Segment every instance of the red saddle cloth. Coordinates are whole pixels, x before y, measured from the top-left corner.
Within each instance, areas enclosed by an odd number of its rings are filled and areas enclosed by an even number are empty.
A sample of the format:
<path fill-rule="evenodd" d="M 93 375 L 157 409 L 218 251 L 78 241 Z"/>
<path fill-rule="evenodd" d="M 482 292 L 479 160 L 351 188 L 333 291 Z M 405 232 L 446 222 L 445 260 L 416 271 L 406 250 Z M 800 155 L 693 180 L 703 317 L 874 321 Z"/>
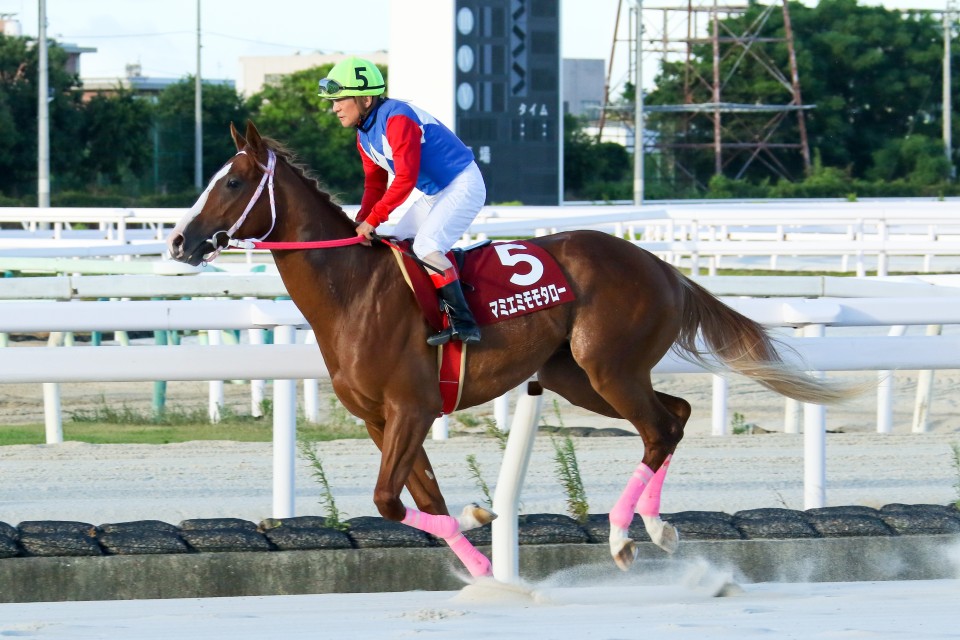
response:
<path fill-rule="evenodd" d="M 458 268 L 465 297 L 477 321 L 482 327 L 575 300 L 575 296 L 568 286 L 565 276 L 551 254 L 538 246 L 525 241 L 511 241 L 488 244 L 463 252 L 463 266 Z M 414 292 L 428 322 L 437 332 L 443 327 L 445 318 L 440 308 L 436 291 L 426 271 L 410 257 L 410 241 L 398 241 L 404 274 Z M 453 263 L 458 262 L 453 251 L 446 255 Z"/>
<path fill-rule="evenodd" d="M 509 241 L 489 244 L 462 252 L 463 264 L 458 268 L 465 297 L 479 325 L 489 325 L 575 300 L 564 274 L 550 254 L 538 246 L 525 241 Z M 426 271 L 412 259 L 411 241 L 392 241 L 394 252 L 406 280 L 411 287 L 429 325 L 436 331 L 442 330 L 447 320 L 440 307 L 436 291 Z M 460 341 L 452 341 L 441 347 L 439 357 L 440 382 L 444 415 L 453 412 L 459 403 L 467 348 Z M 456 264 L 457 258 L 452 251 L 447 257 Z"/>

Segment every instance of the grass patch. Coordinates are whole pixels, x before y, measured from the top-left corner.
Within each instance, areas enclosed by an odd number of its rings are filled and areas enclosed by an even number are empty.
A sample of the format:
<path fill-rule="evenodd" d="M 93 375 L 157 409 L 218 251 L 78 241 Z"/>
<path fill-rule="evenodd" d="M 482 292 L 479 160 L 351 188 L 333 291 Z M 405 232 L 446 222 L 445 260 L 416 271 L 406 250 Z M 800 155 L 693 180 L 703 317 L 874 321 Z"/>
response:
<path fill-rule="evenodd" d="M 588 500 L 580 471 L 573 441 L 570 436 L 566 435 L 561 439 L 550 437 L 554 450 L 555 471 L 566 495 L 567 509 L 569 515 L 582 524 L 587 522 L 589 514 Z"/>
<path fill-rule="evenodd" d="M 747 423 L 744 415 L 738 412 L 734 412 L 731 419 L 731 427 L 733 435 L 752 435 L 758 427 L 755 423 Z"/>
<path fill-rule="evenodd" d="M 339 531 L 345 531 L 349 530 L 349 525 L 343 521 L 342 514 L 338 508 L 318 450 L 317 443 L 303 438 L 298 438 L 298 449 L 301 456 L 307 461 L 311 468 L 311 475 L 318 484 L 320 488 L 319 502 L 324 513 L 326 526 Z"/>
<path fill-rule="evenodd" d="M 203 440 L 225 440 L 243 442 L 270 442 L 273 436 L 271 408 L 268 402 L 264 404 L 265 414 L 261 419 L 241 414 L 227 407 L 221 408 L 219 422 L 210 424 L 206 407 L 169 409 L 158 414 L 151 411 L 142 411 L 125 405 L 110 406 L 105 401 L 93 409 L 76 411 L 63 424 L 64 439 L 95 444 L 164 444 Z M 367 437 L 366 429 L 356 424 L 336 400 L 331 400 L 330 421 L 313 425 L 299 416 L 297 423 L 298 434 L 307 440 L 316 441 Z M 39 444 L 46 441 L 44 424 L 7 426 L 0 430 L 0 445 Z"/>

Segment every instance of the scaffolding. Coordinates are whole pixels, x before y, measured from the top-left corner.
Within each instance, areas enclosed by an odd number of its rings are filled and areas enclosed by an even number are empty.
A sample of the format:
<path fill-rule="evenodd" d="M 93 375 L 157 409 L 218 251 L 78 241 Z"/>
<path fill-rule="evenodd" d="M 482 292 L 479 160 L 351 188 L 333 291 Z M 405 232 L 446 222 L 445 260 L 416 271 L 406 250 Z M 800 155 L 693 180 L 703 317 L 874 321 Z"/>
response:
<path fill-rule="evenodd" d="M 658 153 L 661 170 L 675 177 L 683 176 L 704 188 L 704 158 L 712 154 L 712 174 L 738 178 L 759 173 L 792 180 L 809 171 L 811 163 L 804 113 L 814 106 L 803 104 L 787 0 L 768 5 L 757 5 L 749 23 L 727 19 L 746 16 L 751 6 L 730 4 L 716 0 L 687 0 L 684 6 L 655 6 L 636 0 L 620 0 L 610 62 L 617 48 L 624 1 L 628 4 L 629 77 L 636 87 L 637 20 L 642 20 L 641 55 L 659 57 L 662 63 L 681 64 L 683 103 L 676 104 L 643 105 L 644 113 L 656 114 L 660 125 L 656 135 L 633 136 L 642 140 L 645 153 Z M 783 102 L 732 102 L 725 100 L 725 87 L 748 66 L 782 89 Z M 630 114 L 631 108 L 610 104 L 612 63 L 608 72 L 600 124 L 601 133 L 607 117 Z M 771 35 L 770 21 L 779 6 L 782 16 L 782 33 Z M 769 50 L 776 46 L 786 46 L 786 64 L 777 63 Z M 785 139 L 782 131 L 789 118 L 796 118 L 796 136 Z M 713 58 L 709 65 L 697 65 L 707 48 Z M 734 32 L 731 24 L 740 24 L 740 32 Z"/>

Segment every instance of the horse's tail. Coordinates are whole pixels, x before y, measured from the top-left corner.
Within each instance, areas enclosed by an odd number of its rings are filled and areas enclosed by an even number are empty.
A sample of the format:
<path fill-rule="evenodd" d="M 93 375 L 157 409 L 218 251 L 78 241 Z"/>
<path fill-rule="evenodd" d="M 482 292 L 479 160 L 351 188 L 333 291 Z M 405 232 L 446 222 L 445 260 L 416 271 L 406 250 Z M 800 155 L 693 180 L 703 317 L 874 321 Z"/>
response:
<path fill-rule="evenodd" d="M 717 364 L 706 358 L 710 352 L 728 368 L 755 381 L 765 387 L 787 397 L 803 402 L 821 404 L 835 404 L 864 393 L 866 386 L 827 382 L 788 365 L 783 360 L 778 350 L 786 347 L 770 336 L 762 325 L 739 313 L 722 302 L 707 290 L 679 273 L 682 294 L 681 329 L 673 350 L 680 356 L 713 371 L 718 371 Z M 702 337 L 706 350 L 702 350 L 697 344 L 698 332 Z"/>

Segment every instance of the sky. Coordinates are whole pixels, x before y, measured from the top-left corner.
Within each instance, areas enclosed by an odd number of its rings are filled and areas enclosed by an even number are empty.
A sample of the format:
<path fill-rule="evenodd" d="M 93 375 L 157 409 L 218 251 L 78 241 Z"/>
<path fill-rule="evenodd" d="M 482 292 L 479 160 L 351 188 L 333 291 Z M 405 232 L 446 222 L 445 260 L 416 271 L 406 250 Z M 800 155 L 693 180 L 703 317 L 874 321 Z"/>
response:
<path fill-rule="evenodd" d="M 46 0 L 48 35 L 58 41 L 98 49 L 81 57 L 81 76 L 85 78 L 123 78 L 127 64 L 139 63 L 146 77 L 179 78 L 196 73 L 197 9 L 199 1 L 201 41 L 201 77 L 213 79 L 239 79 L 241 56 L 271 56 L 320 51 L 361 53 L 389 48 L 389 17 L 392 0 L 362 0 L 362 8 L 351 2 L 326 0 L 117 0 Z M 561 18 L 561 53 L 564 58 L 609 59 L 614 41 L 618 0 L 563 0 Z M 16 14 L 24 35 L 37 36 L 39 0 L 0 0 L 0 14 Z M 948 0 L 859 0 L 864 5 L 883 4 L 891 8 L 944 9 Z M 617 44 L 613 85 L 618 85 L 626 75 L 628 51 L 624 40 Z M 645 0 L 646 7 L 678 5 L 668 0 Z M 620 38 L 626 38 L 627 26 L 625 14 L 621 20 Z M 404 4 L 414 8 L 419 0 L 402 0 Z M 646 63 L 644 79 L 652 78 L 653 73 L 647 73 Z M 624 15 L 631 2 L 624 1 Z M 414 37 L 428 37 L 428 34 L 410 34 Z"/>

